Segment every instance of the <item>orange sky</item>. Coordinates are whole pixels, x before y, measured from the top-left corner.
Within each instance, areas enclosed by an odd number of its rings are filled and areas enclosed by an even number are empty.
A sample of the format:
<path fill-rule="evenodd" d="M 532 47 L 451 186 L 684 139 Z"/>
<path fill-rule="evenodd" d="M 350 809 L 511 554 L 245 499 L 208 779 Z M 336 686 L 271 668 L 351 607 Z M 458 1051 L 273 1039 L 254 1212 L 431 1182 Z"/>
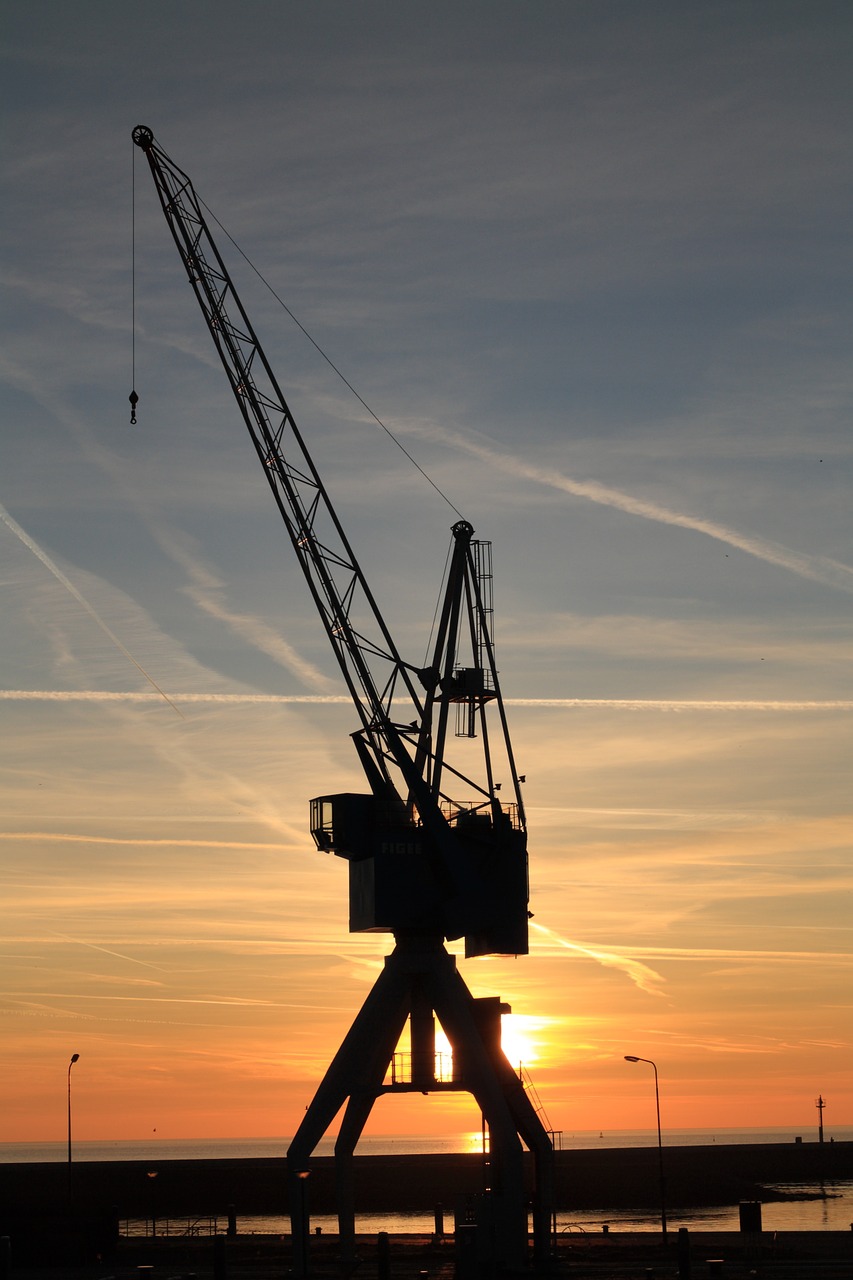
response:
<path fill-rule="evenodd" d="M 827 1127 L 853 1124 L 851 539 L 850 6 L 694 3 L 689 23 L 670 3 L 431 3 L 429 25 L 417 5 L 244 3 L 237 27 L 227 6 L 122 5 L 7 2 L 2 88 L 10 127 L 2 270 L 13 303 L 0 318 L 0 1019 L 4 1047 L 0 1141 L 63 1140 L 70 1055 L 78 1140 L 290 1135 L 381 966 L 388 938 L 348 935 L 346 866 L 315 851 L 307 828 L 310 797 L 365 787 L 349 737 L 357 724 L 291 548 L 179 263 L 140 152 L 132 207 L 132 127 L 146 122 L 232 234 L 405 449 L 389 440 L 224 240 L 247 304 L 401 654 L 422 665 L 456 511 L 494 544 L 496 649 L 530 827 L 532 950 L 526 959 L 459 961 L 472 992 L 512 1004 L 515 1045 L 557 1130 L 654 1128 L 651 1071 L 625 1053 L 658 1063 L 663 1128 L 778 1126 L 815 1133 L 820 1093 Z M 371 1131 L 430 1134 L 479 1128 L 468 1099 L 421 1096 L 378 1103 Z M 134 379 L 139 423 L 127 421 Z"/>
<path fill-rule="evenodd" d="M 6 704 L 18 734 L 20 830 L 5 835 L 6 905 L 4 1023 L 9 1104 L 2 1123 L 2 1140 L 62 1139 L 66 1063 L 74 1051 L 75 1132 L 83 1139 L 289 1135 L 377 973 L 389 938 L 346 933 L 346 865 L 312 849 L 305 831 L 305 803 L 332 758 L 344 787 L 358 784 L 352 762 L 346 765 L 346 707 L 326 708 L 321 723 L 293 705 L 185 707 L 183 722 L 164 705 L 69 703 L 49 714 L 54 751 L 47 755 L 44 711 L 28 752 L 33 708 Z M 826 794 L 814 798 L 814 813 L 741 810 L 741 777 L 728 766 L 734 741 L 742 756 L 774 744 L 778 786 L 788 743 L 799 760 L 814 714 L 528 709 L 513 710 L 517 749 L 529 770 L 532 900 L 531 955 L 458 962 L 474 995 L 499 995 L 513 1007 L 510 1057 L 522 1057 L 555 1129 L 647 1128 L 654 1123 L 649 1069 L 624 1063 L 625 1052 L 654 1059 L 660 1070 L 664 1127 L 814 1126 L 817 1093 L 828 1098 L 827 1125 L 850 1123 L 847 919 L 840 892 L 846 819 L 826 817 Z M 373 1133 L 461 1132 L 478 1126 L 467 1098 L 382 1099 L 370 1123 Z M 828 760 L 847 726 L 826 715 L 818 722 Z M 559 731 L 586 750 L 565 749 L 559 783 L 551 754 Z M 107 762 L 115 740 L 134 745 L 120 774 Z M 630 796 L 641 778 L 648 789 L 642 810 Z M 670 766 L 648 768 L 649 747 Z M 809 871 L 837 861 L 836 877 Z M 699 801 L 710 790 L 714 811 L 703 814 Z"/>

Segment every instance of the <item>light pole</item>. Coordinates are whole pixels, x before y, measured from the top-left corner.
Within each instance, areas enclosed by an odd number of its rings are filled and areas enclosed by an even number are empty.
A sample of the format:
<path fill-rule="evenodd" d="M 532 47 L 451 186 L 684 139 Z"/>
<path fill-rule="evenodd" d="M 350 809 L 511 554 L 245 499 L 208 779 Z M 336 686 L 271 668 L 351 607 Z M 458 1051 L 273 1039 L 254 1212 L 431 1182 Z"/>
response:
<path fill-rule="evenodd" d="M 69 1202 L 72 1197 L 72 1141 L 71 1096 L 71 1070 L 73 1066 L 79 1059 L 79 1053 L 73 1053 L 68 1066 L 67 1079 L 67 1152 L 68 1174 L 68 1190 Z"/>
<path fill-rule="evenodd" d="M 654 1071 L 655 1091 L 657 1125 L 659 1168 L 660 1197 L 661 1205 L 661 1225 L 664 1244 L 667 1239 L 667 1224 L 665 1202 L 665 1182 L 663 1160 L 658 1077 L 657 1065 L 651 1060 L 631 1055 L 625 1055 L 625 1061 L 632 1063 L 642 1062 L 652 1066 Z"/>

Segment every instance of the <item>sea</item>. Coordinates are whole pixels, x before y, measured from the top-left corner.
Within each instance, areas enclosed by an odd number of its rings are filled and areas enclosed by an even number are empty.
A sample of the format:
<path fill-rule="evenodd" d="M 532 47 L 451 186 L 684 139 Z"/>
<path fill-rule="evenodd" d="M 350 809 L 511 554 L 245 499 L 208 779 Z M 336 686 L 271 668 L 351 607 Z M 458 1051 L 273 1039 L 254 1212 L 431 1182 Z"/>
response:
<path fill-rule="evenodd" d="M 207 1139 L 173 1139 L 153 1137 L 144 1140 L 74 1141 L 74 1161 L 144 1161 L 272 1158 L 285 1155 L 289 1138 Z M 828 1180 L 819 1182 L 774 1185 L 772 1190 L 785 1193 L 785 1200 L 769 1200 L 761 1205 L 763 1231 L 847 1231 L 853 1230 L 853 1180 Z M 664 1156 L 666 1146 L 700 1146 L 721 1144 L 816 1142 L 816 1134 L 800 1130 L 758 1127 L 734 1130 L 700 1129 L 663 1131 Z M 479 1152 L 482 1141 L 481 1133 L 435 1137 L 378 1136 L 363 1138 L 356 1149 L 360 1155 L 404 1155 Z M 661 1231 L 661 1215 L 600 1208 L 557 1214 L 557 1231 L 564 1234 L 609 1231 Z M 565 1150 L 657 1146 L 657 1130 L 580 1130 L 556 1135 L 555 1144 Z M 436 1230 L 435 1208 L 427 1212 L 359 1215 L 356 1228 L 360 1233 L 429 1234 Z M 668 1230 L 675 1232 L 681 1226 L 698 1231 L 738 1231 L 740 1207 L 725 1205 L 668 1214 Z M 65 1142 L 0 1143 L 0 1163 L 65 1162 L 68 1152 Z M 282 1216 L 243 1216 L 238 1223 L 240 1234 L 287 1235 L 290 1230 L 289 1219 Z M 853 1142 L 853 1126 L 837 1126 L 825 1132 L 825 1141 Z M 334 1234 L 338 1229 L 334 1216 L 312 1215 L 311 1229 Z M 333 1155 L 334 1137 L 325 1138 L 315 1150 L 318 1155 Z M 128 1234 L 147 1234 L 148 1222 L 125 1223 Z"/>

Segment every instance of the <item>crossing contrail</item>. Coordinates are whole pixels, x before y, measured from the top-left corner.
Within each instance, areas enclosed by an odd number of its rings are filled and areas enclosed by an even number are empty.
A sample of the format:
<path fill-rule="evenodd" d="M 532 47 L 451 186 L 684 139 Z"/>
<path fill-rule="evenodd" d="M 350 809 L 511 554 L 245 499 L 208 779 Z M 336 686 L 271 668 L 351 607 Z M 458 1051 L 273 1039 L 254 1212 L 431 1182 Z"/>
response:
<path fill-rule="evenodd" d="M 74 584 L 62 571 L 51 558 L 11 516 L 0 502 L 0 518 L 17 538 L 31 551 L 82 607 L 116 647 L 137 669 L 157 692 L 173 709 L 178 715 L 184 718 L 180 710 L 103 620 Z"/>

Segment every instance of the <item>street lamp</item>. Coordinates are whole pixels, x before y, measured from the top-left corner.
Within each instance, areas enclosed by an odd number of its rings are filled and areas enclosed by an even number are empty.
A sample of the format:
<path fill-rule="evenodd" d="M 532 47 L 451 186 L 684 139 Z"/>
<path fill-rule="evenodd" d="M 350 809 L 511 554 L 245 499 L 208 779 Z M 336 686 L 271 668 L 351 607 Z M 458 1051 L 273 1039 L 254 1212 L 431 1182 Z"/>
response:
<path fill-rule="evenodd" d="M 625 1061 L 632 1063 L 642 1062 L 652 1066 L 654 1073 L 658 1145 L 662 1235 L 665 1244 L 667 1237 L 667 1224 L 665 1202 L 665 1181 L 663 1163 L 662 1141 L 658 1078 L 657 1065 L 651 1060 L 632 1055 L 625 1055 Z"/>
<path fill-rule="evenodd" d="M 79 1059 L 79 1053 L 73 1053 L 68 1066 L 67 1079 L 67 1151 L 68 1173 L 68 1193 L 70 1201 L 72 1194 L 72 1132 L 71 1109 L 71 1070 L 73 1066 Z"/>

